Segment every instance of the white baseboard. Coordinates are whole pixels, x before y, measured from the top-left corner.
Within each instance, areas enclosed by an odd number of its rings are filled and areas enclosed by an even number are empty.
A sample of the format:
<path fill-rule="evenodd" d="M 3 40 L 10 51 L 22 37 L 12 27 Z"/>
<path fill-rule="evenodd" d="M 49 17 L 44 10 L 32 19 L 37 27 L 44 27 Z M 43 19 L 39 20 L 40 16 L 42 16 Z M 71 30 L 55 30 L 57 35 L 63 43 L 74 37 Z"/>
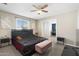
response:
<path fill-rule="evenodd" d="M 75 47 L 78 47 L 79 49 L 79 46 L 74 45 L 65 43 L 63 44 Z"/>

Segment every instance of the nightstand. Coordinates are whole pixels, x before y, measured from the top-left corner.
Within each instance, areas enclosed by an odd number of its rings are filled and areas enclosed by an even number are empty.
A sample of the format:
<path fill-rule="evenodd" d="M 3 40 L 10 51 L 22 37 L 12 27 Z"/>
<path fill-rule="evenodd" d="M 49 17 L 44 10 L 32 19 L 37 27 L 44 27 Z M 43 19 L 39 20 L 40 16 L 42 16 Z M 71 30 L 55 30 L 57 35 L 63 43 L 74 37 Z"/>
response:
<path fill-rule="evenodd" d="M 8 44 L 4 45 L 5 46 L 10 44 L 10 38 L 4 38 L 0 39 L 0 47 L 4 47 L 3 46 L 3 44 L 7 43 Z"/>
<path fill-rule="evenodd" d="M 59 42 L 59 41 L 63 43 L 64 45 L 65 38 L 61 37 L 57 37 L 57 42 Z"/>

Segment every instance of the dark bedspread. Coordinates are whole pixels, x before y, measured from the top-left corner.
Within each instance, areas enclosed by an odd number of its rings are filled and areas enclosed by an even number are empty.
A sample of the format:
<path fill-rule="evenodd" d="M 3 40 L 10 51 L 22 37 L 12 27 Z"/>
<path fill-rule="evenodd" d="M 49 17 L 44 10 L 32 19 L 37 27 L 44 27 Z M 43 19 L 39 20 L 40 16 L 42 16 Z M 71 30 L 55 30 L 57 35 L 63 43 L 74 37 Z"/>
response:
<path fill-rule="evenodd" d="M 21 54 L 25 56 L 26 55 L 33 55 L 31 54 L 35 53 L 35 44 L 36 44 L 45 40 L 47 39 L 45 38 L 36 36 L 33 34 L 33 30 L 28 30 L 24 29 L 22 30 L 12 30 L 12 43 L 14 46 Z M 18 36 L 22 37 L 22 39 L 20 40 L 17 39 L 17 35 Z"/>
<path fill-rule="evenodd" d="M 18 43 L 20 43 L 21 45 L 23 45 L 23 46 L 29 46 L 29 45 L 33 45 L 37 43 L 41 42 L 47 39 L 46 38 L 42 38 L 42 37 L 29 37 L 29 38 L 24 38 L 24 39 L 18 41 Z M 31 39 L 30 39 L 31 38 Z"/>

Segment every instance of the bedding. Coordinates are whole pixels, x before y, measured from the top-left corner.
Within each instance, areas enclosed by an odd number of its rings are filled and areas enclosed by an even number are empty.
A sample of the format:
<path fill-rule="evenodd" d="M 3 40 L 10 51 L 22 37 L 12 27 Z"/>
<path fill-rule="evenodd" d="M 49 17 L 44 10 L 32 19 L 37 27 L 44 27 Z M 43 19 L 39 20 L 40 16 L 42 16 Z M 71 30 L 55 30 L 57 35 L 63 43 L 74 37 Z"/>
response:
<path fill-rule="evenodd" d="M 46 40 L 46 38 L 40 37 L 34 35 L 32 30 L 18 30 L 20 31 L 16 30 L 12 30 L 12 43 L 17 50 L 23 55 L 32 55 L 35 51 L 35 44 L 39 43 L 45 40 Z M 18 39 L 16 38 L 17 36 L 20 40 L 16 40 Z M 20 37 L 18 37 L 18 36 L 19 36 Z"/>

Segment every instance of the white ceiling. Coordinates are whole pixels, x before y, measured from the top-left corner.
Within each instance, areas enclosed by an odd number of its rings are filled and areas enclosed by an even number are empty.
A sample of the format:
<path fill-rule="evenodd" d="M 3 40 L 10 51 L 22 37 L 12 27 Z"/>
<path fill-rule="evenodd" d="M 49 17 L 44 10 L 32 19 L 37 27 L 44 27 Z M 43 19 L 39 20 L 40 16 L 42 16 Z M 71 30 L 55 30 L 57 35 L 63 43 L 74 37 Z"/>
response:
<path fill-rule="evenodd" d="M 35 12 L 30 12 L 31 10 L 35 10 L 35 8 L 31 5 L 37 5 L 39 4 L 27 3 L 8 3 L 8 5 L 0 4 L 0 10 L 6 11 L 12 13 L 24 16 L 29 17 L 35 19 L 40 19 L 50 16 L 58 15 L 64 13 L 71 11 L 76 10 L 79 8 L 79 4 L 77 3 L 49 3 L 47 8 L 45 9 L 48 10 L 48 13 L 42 13 L 39 15 Z M 44 4 L 44 3 L 43 2 L 43 4 Z M 42 4 L 41 3 L 41 5 L 42 5 Z"/>

